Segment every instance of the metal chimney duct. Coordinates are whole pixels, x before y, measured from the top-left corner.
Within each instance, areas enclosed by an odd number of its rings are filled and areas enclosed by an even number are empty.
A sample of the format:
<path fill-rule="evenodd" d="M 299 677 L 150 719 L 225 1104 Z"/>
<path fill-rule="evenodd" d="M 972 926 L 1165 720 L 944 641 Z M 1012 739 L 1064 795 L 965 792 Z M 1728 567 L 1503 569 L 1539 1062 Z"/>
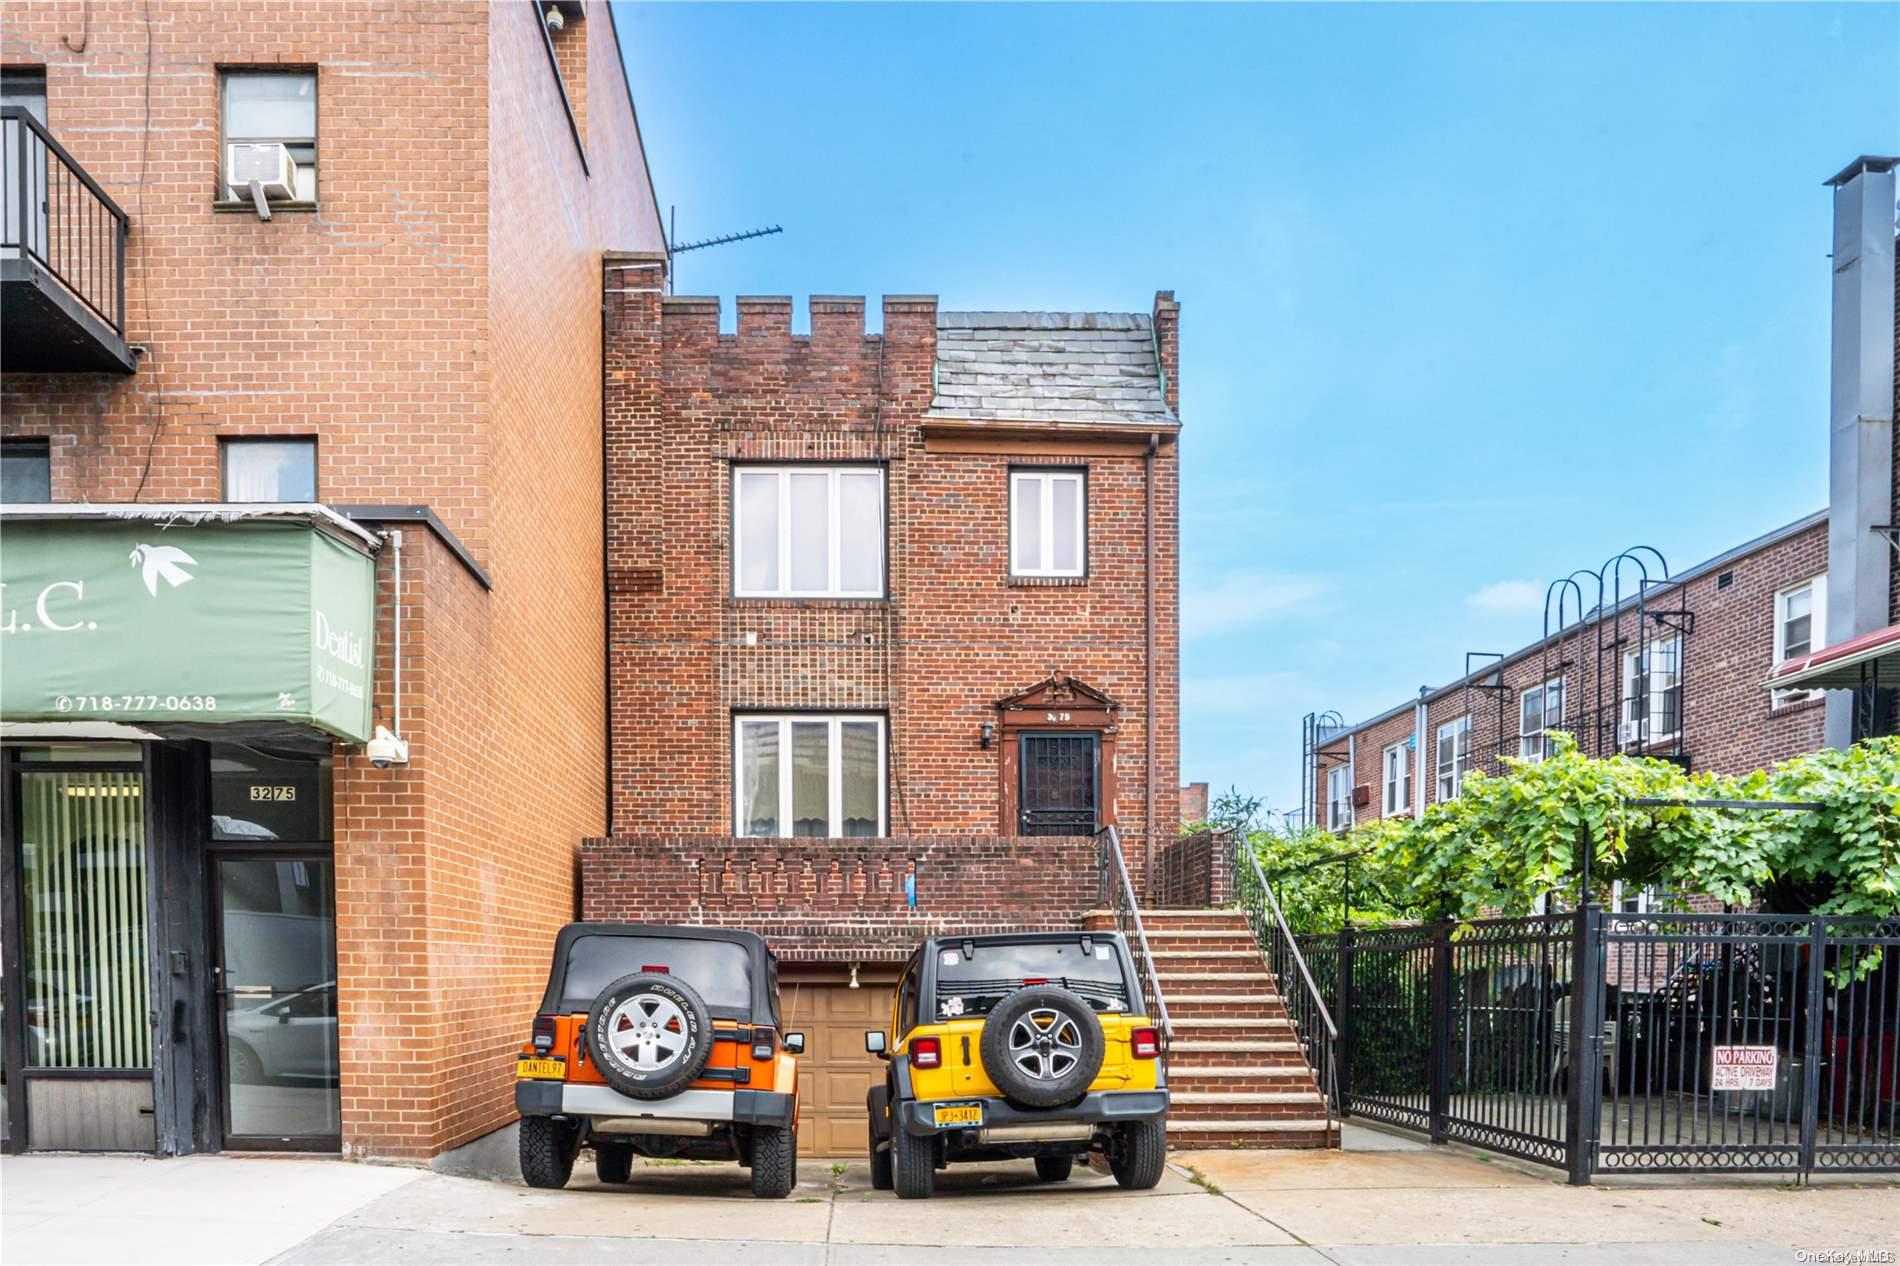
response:
<path fill-rule="evenodd" d="M 1891 624 L 1890 587 L 1893 547 L 1873 528 L 1894 522 L 1893 415 L 1895 396 L 1895 168 L 1900 158 L 1862 156 L 1826 183 L 1834 189 L 1830 455 L 1829 548 L 1826 639 L 1832 645 Z M 1832 690 L 1826 700 L 1825 741 L 1831 747 L 1846 747 L 1853 741 L 1853 694 Z"/>

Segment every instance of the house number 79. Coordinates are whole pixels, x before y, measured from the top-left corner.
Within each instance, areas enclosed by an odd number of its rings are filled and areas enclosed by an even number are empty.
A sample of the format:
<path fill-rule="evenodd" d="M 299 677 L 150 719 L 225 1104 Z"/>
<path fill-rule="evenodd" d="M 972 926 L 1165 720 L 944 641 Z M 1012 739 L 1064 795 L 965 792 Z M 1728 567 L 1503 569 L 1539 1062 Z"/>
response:
<path fill-rule="evenodd" d="M 1071 719 L 1070 714 L 1064 710 L 1063 712 L 1045 712 L 1045 721 L 1051 723 L 1063 722 L 1067 722 Z"/>

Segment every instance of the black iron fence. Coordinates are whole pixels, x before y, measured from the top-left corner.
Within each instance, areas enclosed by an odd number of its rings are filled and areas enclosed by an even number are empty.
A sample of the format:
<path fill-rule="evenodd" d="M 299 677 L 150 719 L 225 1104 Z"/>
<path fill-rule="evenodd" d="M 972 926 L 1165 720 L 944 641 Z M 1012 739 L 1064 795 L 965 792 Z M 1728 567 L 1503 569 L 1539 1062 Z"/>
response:
<path fill-rule="evenodd" d="M 1579 1183 L 1597 1173 L 1738 1170 L 1793 1173 L 1900 1170 L 1900 921 L 1809 916 L 1673 913 L 1625 914 L 1592 910 L 1558 915 L 1364 929 L 1297 939 L 1337 1032 L 1337 1111 L 1565 1169 Z M 1311 1017 L 1291 1009 L 1305 1039 L 1317 1036 Z"/>
<path fill-rule="evenodd" d="M 0 106 L 0 256 L 34 259 L 76 299 L 123 338 L 125 330 L 125 267 L 126 215 L 103 189 L 24 107 Z"/>

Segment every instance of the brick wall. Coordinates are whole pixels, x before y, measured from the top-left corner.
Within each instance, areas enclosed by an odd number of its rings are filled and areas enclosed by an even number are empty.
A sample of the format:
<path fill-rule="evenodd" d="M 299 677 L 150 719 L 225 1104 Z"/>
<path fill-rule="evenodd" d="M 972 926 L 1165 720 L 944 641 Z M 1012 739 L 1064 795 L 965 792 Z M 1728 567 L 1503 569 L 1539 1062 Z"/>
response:
<path fill-rule="evenodd" d="M 1695 575 L 1675 590 L 1651 590 L 1649 608 L 1686 609 L 1694 614 L 1694 632 L 1683 639 L 1683 745 L 1693 769 L 1743 773 L 1821 746 L 1823 706 L 1819 699 L 1780 704 L 1758 686 L 1773 666 L 1776 592 L 1826 572 L 1827 526 L 1822 521 Z M 1458 685 L 1430 696 L 1426 729 L 1410 757 L 1414 780 L 1423 777 L 1427 804 L 1439 799 L 1433 762 L 1437 727 L 1464 715 L 1472 716 L 1473 769 L 1500 772 L 1500 755 L 1516 755 L 1522 692 L 1561 675 L 1568 690 L 1563 727 L 1576 732 L 1588 751 L 1598 752 L 1614 734 L 1601 735 L 1588 720 L 1602 704 L 1613 721 L 1621 690 L 1621 649 L 1598 656 L 1593 626 L 1586 625 L 1547 650 L 1536 647 L 1509 658 L 1500 668 L 1503 693 Z M 1387 746 L 1406 743 L 1413 731 L 1414 711 L 1410 706 L 1354 732 L 1354 784 L 1370 787 L 1370 802 L 1353 810 L 1355 822 L 1383 816 L 1382 753 Z M 1321 747 L 1321 765 L 1313 821 L 1326 823 L 1326 772 L 1347 760 L 1347 735 Z M 1633 621 L 1624 617 L 1625 638 L 1634 638 Z"/>
<path fill-rule="evenodd" d="M 789 299 L 740 298 L 736 334 L 721 335 L 717 299 L 661 296 L 661 262 L 622 256 L 608 260 L 609 565 L 615 833 L 731 831 L 731 715 L 747 708 L 881 711 L 889 716 L 889 831 L 896 836 L 972 835 L 1014 829 L 1002 821 L 1001 749 L 978 744 L 979 725 L 997 720 L 996 701 L 1064 672 L 1107 694 L 1118 704 L 1115 820 L 1139 869 L 1147 830 L 1147 742 L 1155 741 L 1155 819 L 1171 837 L 1178 820 L 1176 473 L 1174 445 L 1163 445 L 1152 463 L 1156 505 L 1156 697 L 1147 699 L 1145 636 L 1145 456 L 1056 441 L 1018 454 L 932 452 L 921 430 L 935 353 L 935 299 L 885 297 L 881 335 L 866 335 L 861 298 L 813 297 L 808 335 L 792 335 Z M 883 462 L 888 473 L 887 601 L 755 601 L 730 597 L 730 463 L 745 460 Z M 1087 466 L 1089 575 L 1081 581 L 1025 583 L 1008 578 L 1008 470 L 1021 463 Z M 1173 308 L 1168 306 L 1164 360 L 1173 366 Z"/>
<path fill-rule="evenodd" d="M 1233 839 L 1229 833 L 1204 830 L 1166 843 L 1157 850 L 1154 877 L 1149 888 L 1149 903 L 1163 907 L 1194 907 L 1226 904 L 1233 896 Z"/>
<path fill-rule="evenodd" d="M 1098 903 L 1097 846 L 1091 837 L 1010 837 L 941 835 L 871 839 L 752 839 L 713 835 L 590 838 L 582 847 L 583 912 L 588 919 L 697 923 L 747 928 L 762 933 L 786 961 L 902 961 L 924 936 L 958 932 L 1068 929 Z M 906 878 L 914 879 L 915 907 L 906 895 Z"/>
<path fill-rule="evenodd" d="M 272 6 L 268 22 L 248 21 L 224 7 L 156 1 L 149 6 L 92 5 L 81 53 L 75 5 L 12 4 L 0 46 L 6 65 L 46 66 L 51 130 L 128 213 L 128 339 L 149 349 L 136 375 L 9 374 L 0 391 L 0 434 L 49 438 L 56 500 L 218 501 L 218 437 L 273 434 L 317 437 L 319 499 L 336 504 L 429 504 L 494 578 L 489 590 L 422 526 L 405 530 L 403 731 L 412 743 L 409 767 L 375 771 L 351 748 L 336 750 L 337 907 L 344 1144 L 350 1155 L 419 1158 L 475 1137 L 513 1116 L 506 1062 L 541 989 L 553 930 L 574 915 L 578 841 L 607 827 L 599 276 L 603 248 L 658 249 L 660 224 L 605 4 L 595 3 L 561 37 L 563 73 L 589 86 L 585 170 L 530 6 L 447 3 L 370 8 L 308 3 Z M 315 65 L 318 74 L 319 210 L 256 216 L 216 209 L 219 64 Z M 376 721 L 392 724 L 389 550 L 379 565 Z"/>

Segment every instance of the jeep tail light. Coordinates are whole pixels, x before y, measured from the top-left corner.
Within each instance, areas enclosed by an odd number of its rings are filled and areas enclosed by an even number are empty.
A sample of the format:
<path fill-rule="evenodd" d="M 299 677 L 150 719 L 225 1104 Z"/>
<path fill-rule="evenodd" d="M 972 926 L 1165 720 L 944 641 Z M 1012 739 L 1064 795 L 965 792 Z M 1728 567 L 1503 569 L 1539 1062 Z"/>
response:
<path fill-rule="evenodd" d="M 756 1060 L 768 1060 L 773 1057 L 775 1032 L 768 1028 L 754 1028 L 753 1033 L 753 1044 L 751 1048 L 752 1057 Z"/>
<path fill-rule="evenodd" d="M 535 1051 L 544 1054 L 551 1050 L 555 1041 L 556 1020 L 552 1015 L 536 1015 L 532 1025 L 532 1046 Z"/>
<path fill-rule="evenodd" d="M 1039 986 L 1045 986 L 1049 983 L 1047 977 L 1038 977 L 1034 978 L 1025 978 L 1022 984 L 1026 987 Z"/>
<path fill-rule="evenodd" d="M 1152 1027 L 1141 1027 L 1131 1030 L 1131 1049 L 1133 1057 L 1139 1059 L 1156 1059 L 1160 1054 L 1159 1031 Z"/>
<path fill-rule="evenodd" d="M 641 966 L 640 971 L 643 973 L 653 974 L 670 975 L 670 971 L 668 965 L 656 965 L 649 964 Z"/>
<path fill-rule="evenodd" d="M 911 1044 L 911 1061 L 914 1067 L 922 1069 L 934 1069 L 941 1066 L 942 1057 L 940 1040 L 936 1037 L 920 1037 Z"/>

